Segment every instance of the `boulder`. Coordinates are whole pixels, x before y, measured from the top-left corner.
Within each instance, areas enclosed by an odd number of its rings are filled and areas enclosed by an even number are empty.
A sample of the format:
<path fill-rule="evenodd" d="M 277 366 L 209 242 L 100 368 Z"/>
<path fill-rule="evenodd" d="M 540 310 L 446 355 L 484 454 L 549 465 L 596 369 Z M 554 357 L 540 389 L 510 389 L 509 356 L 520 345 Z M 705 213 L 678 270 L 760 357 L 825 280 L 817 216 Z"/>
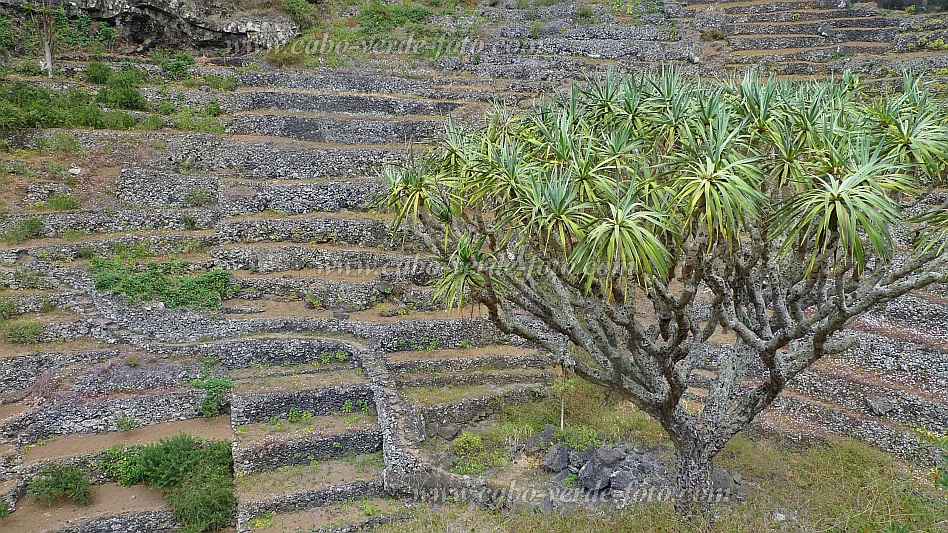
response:
<path fill-rule="evenodd" d="M 570 464 L 569 457 L 570 452 L 567 447 L 560 445 L 554 445 L 549 449 L 540 466 L 551 472 L 558 473 L 567 469 Z"/>
<path fill-rule="evenodd" d="M 450 440 L 454 438 L 460 432 L 460 428 L 457 426 L 452 424 L 448 424 L 440 427 L 437 432 L 440 437 L 446 440 Z"/>
<path fill-rule="evenodd" d="M 578 471 L 578 480 L 583 488 L 589 491 L 599 491 L 609 487 L 613 471 L 612 466 L 602 463 L 594 453 L 592 458 Z"/>
<path fill-rule="evenodd" d="M 525 453 L 532 454 L 540 452 L 549 448 L 552 444 L 555 432 L 555 428 L 552 424 L 547 424 L 537 434 L 530 438 L 525 447 Z"/>

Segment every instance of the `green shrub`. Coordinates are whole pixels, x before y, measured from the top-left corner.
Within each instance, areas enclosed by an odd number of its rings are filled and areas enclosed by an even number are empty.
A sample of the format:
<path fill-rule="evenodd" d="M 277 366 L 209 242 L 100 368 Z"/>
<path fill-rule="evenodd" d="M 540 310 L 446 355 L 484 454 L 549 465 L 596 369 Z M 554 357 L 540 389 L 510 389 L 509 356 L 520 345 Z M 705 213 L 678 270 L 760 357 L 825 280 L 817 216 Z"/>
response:
<path fill-rule="evenodd" d="M 85 68 L 84 78 L 87 82 L 100 85 L 107 84 L 112 74 L 112 70 L 106 63 L 99 61 L 90 61 Z"/>
<path fill-rule="evenodd" d="M 55 152 L 69 154 L 76 154 L 84 152 L 76 137 L 70 134 L 62 132 L 58 132 L 42 137 L 38 138 L 35 142 L 37 148 L 49 152 Z"/>
<path fill-rule="evenodd" d="M 166 492 L 165 497 L 173 511 L 175 518 L 182 524 L 181 533 L 199 533 L 224 528 L 229 524 L 232 511 L 236 503 L 232 479 L 228 473 L 221 473 L 211 465 L 201 464 L 196 470 Z"/>
<path fill-rule="evenodd" d="M 67 193 L 54 193 L 46 201 L 46 205 L 51 209 L 57 211 L 75 210 L 79 208 L 79 202 L 75 197 Z"/>
<path fill-rule="evenodd" d="M 215 197 L 213 193 L 206 189 L 198 187 L 193 187 L 186 192 L 185 197 L 182 204 L 187 207 L 198 207 L 213 204 L 215 201 Z"/>
<path fill-rule="evenodd" d="M 189 214 L 186 213 L 181 216 L 181 221 L 184 226 L 186 230 L 193 231 L 198 228 L 198 222 L 196 218 Z"/>
<path fill-rule="evenodd" d="M 204 78 L 207 85 L 213 89 L 220 91 L 235 91 L 237 83 L 235 76 L 229 75 L 225 77 L 216 75 L 209 75 Z"/>
<path fill-rule="evenodd" d="M 215 99 L 210 101 L 204 106 L 203 110 L 203 114 L 210 117 L 217 117 L 223 114 L 223 111 L 218 101 Z"/>
<path fill-rule="evenodd" d="M 577 450 L 585 450 L 592 447 L 600 445 L 602 442 L 596 430 L 586 426 L 579 425 L 575 426 L 568 426 L 561 430 L 557 430 L 555 434 L 555 440 L 560 443 Z"/>
<path fill-rule="evenodd" d="M 11 506 L 9 502 L 5 500 L 0 500 L 0 522 L 4 521 L 10 515 L 11 511 Z"/>
<path fill-rule="evenodd" d="M 229 285 L 230 275 L 227 271 L 216 269 L 196 274 L 187 274 L 187 263 L 179 261 L 149 263 L 140 271 L 115 259 L 105 259 L 96 257 L 90 260 L 90 270 L 97 290 L 106 290 L 125 295 L 131 305 L 144 301 L 159 300 L 172 308 L 185 307 L 195 307 L 218 308 L 222 299 L 230 294 Z"/>
<path fill-rule="evenodd" d="M 164 489 L 165 497 L 175 516 L 182 524 L 180 531 L 197 533 L 221 528 L 227 525 L 236 502 L 233 488 L 231 451 L 228 442 L 205 441 L 186 434 L 182 434 L 145 446 L 133 446 L 125 449 L 114 447 L 102 453 L 100 459 L 105 470 L 123 485 L 143 484 L 150 487 Z"/>
<path fill-rule="evenodd" d="M 310 27 L 317 20 L 318 14 L 314 6 L 306 0 L 281 0 L 283 6 L 297 24 L 303 29 Z"/>
<path fill-rule="evenodd" d="M 583 4 L 577 8 L 575 13 L 575 17 L 578 22 L 585 24 L 593 22 L 595 19 L 595 15 L 592 9 L 589 5 Z"/>
<path fill-rule="evenodd" d="M 465 432 L 457 436 L 452 443 L 452 451 L 458 458 L 452 467 L 459 474 L 479 474 L 490 468 L 503 465 L 509 460 L 509 456 L 495 442 L 487 441 L 481 435 Z"/>
<path fill-rule="evenodd" d="M 118 86 L 112 86 L 101 89 L 96 96 L 97 101 L 111 108 L 116 108 L 136 110 L 144 110 L 148 108 L 148 102 L 136 87 L 128 85 L 120 85 Z"/>
<path fill-rule="evenodd" d="M 177 53 L 172 60 L 166 60 L 161 63 L 162 70 L 168 74 L 173 78 L 178 79 L 185 79 L 190 77 L 190 68 L 195 65 L 195 61 L 192 55 L 184 53 Z"/>
<path fill-rule="evenodd" d="M 135 126 L 135 119 L 127 113 L 121 111 L 113 110 L 103 112 L 102 117 L 102 128 L 107 129 L 127 130 Z"/>
<path fill-rule="evenodd" d="M 210 361 L 205 360 L 202 365 L 202 374 L 201 378 L 193 380 L 189 383 L 195 387 L 207 391 L 201 402 L 200 407 L 202 413 L 205 417 L 212 418 L 219 415 L 227 402 L 226 395 L 234 386 L 233 380 L 227 376 L 211 376 L 212 364 Z"/>
<path fill-rule="evenodd" d="M 15 300 L 9 299 L 0 299 L 0 318 L 5 320 L 11 318 L 19 313 L 19 309 L 17 304 Z"/>
<path fill-rule="evenodd" d="M 49 505 L 65 496 L 79 504 L 87 505 L 92 501 L 91 483 L 86 473 L 77 467 L 72 465 L 53 464 L 40 469 L 27 487 L 28 494 L 39 502 Z"/>
<path fill-rule="evenodd" d="M 11 323 L 6 326 L 4 332 L 4 337 L 7 342 L 15 344 L 35 344 L 39 342 L 44 330 L 43 324 L 39 322 L 30 320 Z"/>
<path fill-rule="evenodd" d="M 421 5 L 385 4 L 373 0 L 362 7 L 357 17 L 357 23 L 363 32 L 372 35 L 389 32 L 395 28 L 411 24 L 420 24 L 426 21 L 432 14 L 430 9 Z"/>
<path fill-rule="evenodd" d="M 135 127 L 138 129 L 150 131 L 156 131 L 162 129 L 165 125 L 165 120 L 159 116 L 155 115 L 150 115 L 139 120 Z"/>
<path fill-rule="evenodd" d="M 33 216 L 19 221 L 10 225 L 3 233 L 3 240 L 8 244 L 19 244 L 31 238 L 39 236 L 43 228 L 43 222 Z"/>

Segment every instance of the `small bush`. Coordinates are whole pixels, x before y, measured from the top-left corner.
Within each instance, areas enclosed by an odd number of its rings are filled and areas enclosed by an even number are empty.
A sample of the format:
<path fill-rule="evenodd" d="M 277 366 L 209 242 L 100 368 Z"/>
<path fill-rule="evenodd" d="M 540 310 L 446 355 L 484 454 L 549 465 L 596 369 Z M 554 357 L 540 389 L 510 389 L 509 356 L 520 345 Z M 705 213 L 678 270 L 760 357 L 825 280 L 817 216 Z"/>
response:
<path fill-rule="evenodd" d="M 105 88 L 99 91 L 96 97 L 97 101 L 111 108 L 116 108 L 136 110 L 144 110 L 148 108 L 148 103 L 141 93 L 136 87 L 128 85 L 119 85 Z"/>
<path fill-rule="evenodd" d="M 19 310 L 17 305 L 15 301 L 11 299 L 2 299 L 0 302 L 0 319 L 9 319 L 18 314 Z"/>
<path fill-rule="evenodd" d="M 318 14 L 314 6 L 306 0 L 281 0 L 283 8 L 287 11 L 296 23 L 303 29 L 310 27 L 316 21 Z"/>
<path fill-rule="evenodd" d="M 724 33 L 719 29 L 713 29 L 706 31 L 700 31 L 700 37 L 702 41 L 717 41 L 724 40 L 726 37 Z"/>
<path fill-rule="evenodd" d="M 0 521 L 4 521 L 10 515 L 11 511 L 11 507 L 9 502 L 5 500 L 0 500 Z"/>
<path fill-rule="evenodd" d="M 236 77 L 232 75 L 229 75 L 225 77 L 214 75 L 209 75 L 204 78 L 207 85 L 213 89 L 220 91 L 235 91 L 237 83 Z"/>
<path fill-rule="evenodd" d="M 79 143 L 76 137 L 70 134 L 61 132 L 57 132 L 47 136 L 38 138 L 35 142 L 37 148 L 44 151 L 71 154 L 75 154 L 82 153 L 84 150 Z"/>
<path fill-rule="evenodd" d="M 215 202 L 215 198 L 214 194 L 206 189 L 198 187 L 195 187 L 188 190 L 183 201 L 183 205 L 187 207 L 198 207 L 212 204 Z"/>
<path fill-rule="evenodd" d="M 67 193 L 55 193 L 46 200 L 46 205 L 51 209 L 57 211 L 75 210 L 79 208 L 79 202 L 75 197 Z"/>
<path fill-rule="evenodd" d="M 112 70 L 106 63 L 99 61 L 90 61 L 87 65 L 84 74 L 84 78 L 87 82 L 100 85 L 107 84 L 112 74 Z"/>
<path fill-rule="evenodd" d="M 184 226 L 186 230 L 193 231 L 198 228 L 198 222 L 196 218 L 189 214 L 185 213 L 181 218 L 181 221 Z"/>
<path fill-rule="evenodd" d="M 212 365 L 212 361 L 204 361 L 202 365 L 202 374 L 201 378 L 190 381 L 192 386 L 205 390 L 206 394 L 202 399 L 200 406 L 200 410 L 205 417 L 212 418 L 219 415 L 227 402 L 226 394 L 233 388 L 234 384 L 233 380 L 227 376 L 211 376 Z"/>
<path fill-rule="evenodd" d="M 135 127 L 138 129 L 149 131 L 156 131 L 162 129 L 165 125 L 165 120 L 159 116 L 154 115 L 150 115 L 139 120 Z"/>
<path fill-rule="evenodd" d="M 28 494 L 39 502 L 49 505 L 64 497 L 68 498 L 80 504 L 86 505 L 92 502 L 91 484 L 86 473 L 77 467 L 72 465 L 52 464 L 41 469 L 32 480 L 27 489 Z"/>
<path fill-rule="evenodd" d="M 13 323 L 7 325 L 4 331 L 4 337 L 7 342 L 15 344 L 35 344 L 39 342 L 44 330 L 43 324 L 36 321 L 22 321 Z"/>
<path fill-rule="evenodd" d="M 113 110 L 109 111 L 103 112 L 102 117 L 102 128 L 120 130 L 128 130 L 135 126 L 135 119 L 127 113 L 121 111 Z"/>
<path fill-rule="evenodd" d="M 229 524 L 231 514 L 236 502 L 232 480 L 229 474 L 217 471 L 212 465 L 200 464 L 197 471 L 187 476 L 182 482 L 168 490 L 165 495 L 167 501 L 173 511 L 175 518 L 183 525 L 179 531 L 186 533 L 199 533 L 224 528 Z"/>
<path fill-rule="evenodd" d="M 458 458 L 452 469 L 461 474 L 479 474 L 490 468 L 503 465 L 509 458 L 504 452 L 492 442 L 485 441 L 480 435 L 465 432 L 456 437 L 452 444 L 452 450 Z"/>
<path fill-rule="evenodd" d="M 175 516 L 182 524 L 180 531 L 194 533 L 218 529 L 227 525 L 236 502 L 233 487 L 231 450 L 227 442 L 210 442 L 185 434 L 181 434 L 146 446 L 134 446 L 124 449 L 114 447 L 101 454 L 102 466 L 123 485 L 143 484 L 147 486 L 165 490 L 165 497 Z"/>
<path fill-rule="evenodd" d="M 190 68 L 195 65 L 195 61 L 192 55 L 184 53 L 177 53 L 172 60 L 166 60 L 161 63 L 162 70 L 168 74 L 173 78 L 178 79 L 185 79 L 190 77 Z"/>
<path fill-rule="evenodd" d="M 585 24 L 592 23 L 595 19 L 595 15 L 592 9 L 589 5 L 583 4 L 577 8 L 575 13 L 575 17 L 578 22 Z"/>
<path fill-rule="evenodd" d="M 43 222 L 36 218 L 33 217 L 21 220 L 9 226 L 3 234 L 3 240 L 8 244 L 19 244 L 29 239 L 40 235 L 43 228 Z"/>
<path fill-rule="evenodd" d="M 204 106 L 203 111 L 204 115 L 210 117 L 217 117 L 223 114 L 223 111 L 218 101 L 215 99 L 209 102 Z"/>

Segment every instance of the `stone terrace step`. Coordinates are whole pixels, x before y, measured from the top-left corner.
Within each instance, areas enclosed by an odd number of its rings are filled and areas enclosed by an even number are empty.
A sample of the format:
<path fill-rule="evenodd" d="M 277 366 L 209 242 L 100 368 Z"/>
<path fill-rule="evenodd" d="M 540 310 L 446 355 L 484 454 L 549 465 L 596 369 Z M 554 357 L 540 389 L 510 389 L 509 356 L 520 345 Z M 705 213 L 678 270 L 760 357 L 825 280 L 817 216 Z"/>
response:
<path fill-rule="evenodd" d="M 879 16 L 877 11 L 869 9 L 820 9 L 818 10 L 799 10 L 754 14 L 736 14 L 728 16 L 728 22 L 732 24 L 778 22 L 793 22 L 820 21 L 837 19 L 873 18 Z"/>
<path fill-rule="evenodd" d="M 341 458 L 348 455 L 373 453 L 381 449 L 381 434 L 375 412 L 363 413 L 356 408 L 352 413 L 337 413 L 329 415 L 314 416 L 310 419 L 292 423 L 285 419 L 235 426 L 236 439 L 233 446 L 235 470 L 244 474 L 253 474 L 288 466 L 308 465 L 315 461 Z"/>
<path fill-rule="evenodd" d="M 228 181 L 223 183 L 219 208 L 224 216 L 236 216 L 271 210 L 294 214 L 301 214 L 313 212 L 330 212 L 345 209 L 367 209 L 371 204 L 384 190 L 383 180 L 373 179 L 357 179 L 308 182 L 272 182 Z"/>
<path fill-rule="evenodd" d="M 729 63 L 748 64 L 756 64 L 764 62 L 791 62 L 795 61 L 812 62 L 825 62 L 843 56 L 855 54 L 883 54 L 891 49 L 891 45 L 875 43 L 853 43 L 849 42 L 822 47 L 815 47 L 811 48 L 805 47 L 774 49 L 754 49 L 729 51 L 726 57 Z"/>
<path fill-rule="evenodd" d="M 387 366 L 396 376 L 416 373 L 457 372 L 472 370 L 485 370 L 490 369 L 499 370 L 515 368 L 545 368 L 549 360 L 541 351 L 512 346 L 485 346 L 487 347 L 426 351 L 408 351 L 387 353 Z"/>
<path fill-rule="evenodd" d="M 337 246 L 328 244 L 316 245 L 295 245 L 275 243 L 256 243 L 231 245 L 213 248 L 210 252 L 211 257 L 221 266 L 232 270 L 250 270 L 261 274 L 306 269 L 319 269 L 341 274 L 353 274 L 383 269 L 403 272 L 417 283 L 423 283 L 428 279 L 441 273 L 440 265 L 432 259 L 408 254 L 375 249 Z"/>
<path fill-rule="evenodd" d="M 438 427 L 447 424 L 467 424 L 495 413 L 505 404 L 523 402 L 543 395 L 547 388 L 545 383 L 529 383 L 531 384 L 489 385 L 481 385 L 437 388 L 431 387 L 408 387 L 401 390 L 402 395 L 421 415 L 425 423 L 425 433 L 430 436 L 436 432 Z"/>
<path fill-rule="evenodd" d="M 247 521 L 265 514 L 277 512 L 295 512 L 352 500 L 368 496 L 376 497 L 382 494 L 382 485 L 378 472 L 385 465 L 380 453 L 357 455 L 294 466 L 287 466 L 274 470 L 238 477 L 236 481 L 238 502 L 237 507 L 237 529 L 242 530 L 249 527 Z"/>
<path fill-rule="evenodd" d="M 528 368 L 513 368 L 511 369 L 503 369 L 467 370 L 452 372 L 428 372 L 402 373 L 397 376 L 396 381 L 401 386 L 413 388 L 421 388 L 425 387 L 434 388 L 478 386 L 498 386 L 514 384 L 534 384 L 539 383 L 548 384 L 552 382 L 552 374 L 544 369 Z"/>
<path fill-rule="evenodd" d="M 216 227 L 218 240 L 222 243 L 258 243 L 265 242 L 314 243 L 327 243 L 370 248 L 390 248 L 393 242 L 389 222 L 381 218 L 356 212 L 341 212 L 333 214 L 318 214 L 280 218 L 266 218 L 262 216 L 254 216 L 221 220 Z"/>
<path fill-rule="evenodd" d="M 819 35 L 747 35 L 728 37 L 727 42 L 735 50 L 778 50 L 790 48 L 815 48 L 846 45 L 848 41 L 859 42 L 889 42 L 894 40 L 887 34 L 887 30 L 880 31 L 876 30 L 839 30 L 834 32 L 832 37 L 823 37 Z"/>
<path fill-rule="evenodd" d="M 891 30 L 881 32 L 887 36 L 898 29 L 898 20 L 880 17 L 863 17 L 864 18 L 824 19 L 813 22 L 779 22 L 747 23 L 731 24 L 728 28 L 728 36 L 747 35 L 823 35 L 834 36 L 842 30 L 860 29 Z"/>
<path fill-rule="evenodd" d="M 266 533 L 273 533 L 289 531 L 298 531 L 326 533 L 337 533 L 372 530 L 381 525 L 396 521 L 408 514 L 405 505 L 397 500 L 381 497 L 369 497 L 352 501 L 347 501 L 299 512 L 277 513 L 268 520 L 268 527 L 254 530 Z"/>
<path fill-rule="evenodd" d="M 220 416 L 212 419 L 200 418 L 180 421 L 164 422 L 142 426 L 126 431 L 111 431 L 95 434 L 74 434 L 57 436 L 39 445 L 31 446 L 23 452 L 23 465 L 41 463 L 86 455 L 115 446 L 128 446 L 152 443 L 182 433 L 187 433 L 207 440 L 230 441 L 232 436 L 229 416 Z"/>
<path fill-rule="evenodd" d="M 281 110 L 300 113 L 316 113 L 349 114 L 359 116 L 373 116 L 384 117 L 389 116 L 432 115 L 441 116 L 449 114 L 460 106 L 465 105 L 464 101 L 396 97 L 372 94 L 334 94 L 328 93 L 258 90 L 251 89 L 222 95 L 222 105 L 233 113 L 252 110 Z"/>
<path fill-rule="evenodd" d="M 433 138 L 444 129 L 444 120 L 440 117 L 427 119 L 411 118 L 396 120 L 384 120 L 361 117 L 357 118 L 344 118 L 264 114 L 237 115 L 228 128 L 229 133 L 240 135 L 261 135 L 285 137 L 308 141 L 354 145 L 371 145 L 406 144 L 414 142 L 423 142 Z"/>
<path fill-rule="evenodd" d="M 758 420 L 758 424 L 775 429 L 782 433 L 809 433 L 817 435 L 834 435 L 855 438 L 891 453 L 913 460 L 929 463 L 934 460 L 934 453 L 928 448 L 921 446 L 913 428 L 848 410 L 794 393 L 784 392 Z"/>
<path fill-rule="evenodd" d="M 789 11 L 787 12 L 838 8 L 838 3 L 833 0 L 776 1 L 760 0 L 741 2 L 718 2 L 714 0 L 701 0 L 697 2 L 691 2 L 686 6 L 681 7 L 685 16 L 692 16 L 699 11 L 706 10 L 712 7 L 729 15 L 736 14 L 758 14 Z"/>
<path fill-rule="evenodd" d="M 491 100 L 495 95 L 495 91 L 500 88 L 497 81 L 491 79 L 431 77 L 427 78 L 419 77 L 415 78 L 370 74 L 365 74 L 328 69 L 322 70 L 307 69 L 306 71 L 276 71 L 239 73 L 237 77 L 239 87 L 261 87 L 324 92 L 402 95 L 414 96 L 431 99 L 456 99 Z"/>
<path fill-rule="evenodd" d="M 825 372 L 805 372 L 796 377 L 790 384 L 790 388 L 799 393 L 835 406 L 840 406 L 852 412 L 879 417 L 899 423 L 911 428 L 923 425 L 937 431 L 944 432 L 948 426 L 948 402 L 939 401 L 935 398 L 924 398 L 908 390 L 890 388 L 885 384 L 869 383 L 861 379 L 843 375 L 832 375 Z"/>
<path fill-rule="evenodd" d="M 205 392 L 197 390 L 150 390 L 143 394 L 112 398 L 97 402 L 78 403 L 70 398 L 56 398 L 36 410 L 25 412 L 9 419 L 0 428 L 0 435 L 23 444 L 30 444 L 54 435 L 66 435 L 76 433 L 98 433 L 104 431 L 118 431 L 117 419 L 123 415 L 138 420 L 139 424 L 146 425 L 168 421 L 192 419 L 200 417 L 199 404 Z"/>

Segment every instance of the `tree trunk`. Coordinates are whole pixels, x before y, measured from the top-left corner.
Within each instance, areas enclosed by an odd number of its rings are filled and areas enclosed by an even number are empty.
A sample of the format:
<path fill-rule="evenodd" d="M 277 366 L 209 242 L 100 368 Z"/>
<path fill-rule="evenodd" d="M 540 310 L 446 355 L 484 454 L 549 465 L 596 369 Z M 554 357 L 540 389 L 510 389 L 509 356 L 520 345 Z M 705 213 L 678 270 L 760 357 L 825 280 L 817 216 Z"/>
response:
<path fill-rule="evenodd" d="M 51 42 L 51 38 L 46 38 L 47 36 L 43 34 L 43 41 L 45 60 L 48 78 L 53 78 L 52 48 Z"/>
<path fill-rule="evenodd" d="M 677 472 L 675 498 L 675 510 L 678 515 L 684 517 L 693 517 L 704 514 L 709 509 L 714 497 L 711 483 L 713 464 L 713 456 L 709 454 L 706 446 L 696 441 L 675 443 Z"/>

